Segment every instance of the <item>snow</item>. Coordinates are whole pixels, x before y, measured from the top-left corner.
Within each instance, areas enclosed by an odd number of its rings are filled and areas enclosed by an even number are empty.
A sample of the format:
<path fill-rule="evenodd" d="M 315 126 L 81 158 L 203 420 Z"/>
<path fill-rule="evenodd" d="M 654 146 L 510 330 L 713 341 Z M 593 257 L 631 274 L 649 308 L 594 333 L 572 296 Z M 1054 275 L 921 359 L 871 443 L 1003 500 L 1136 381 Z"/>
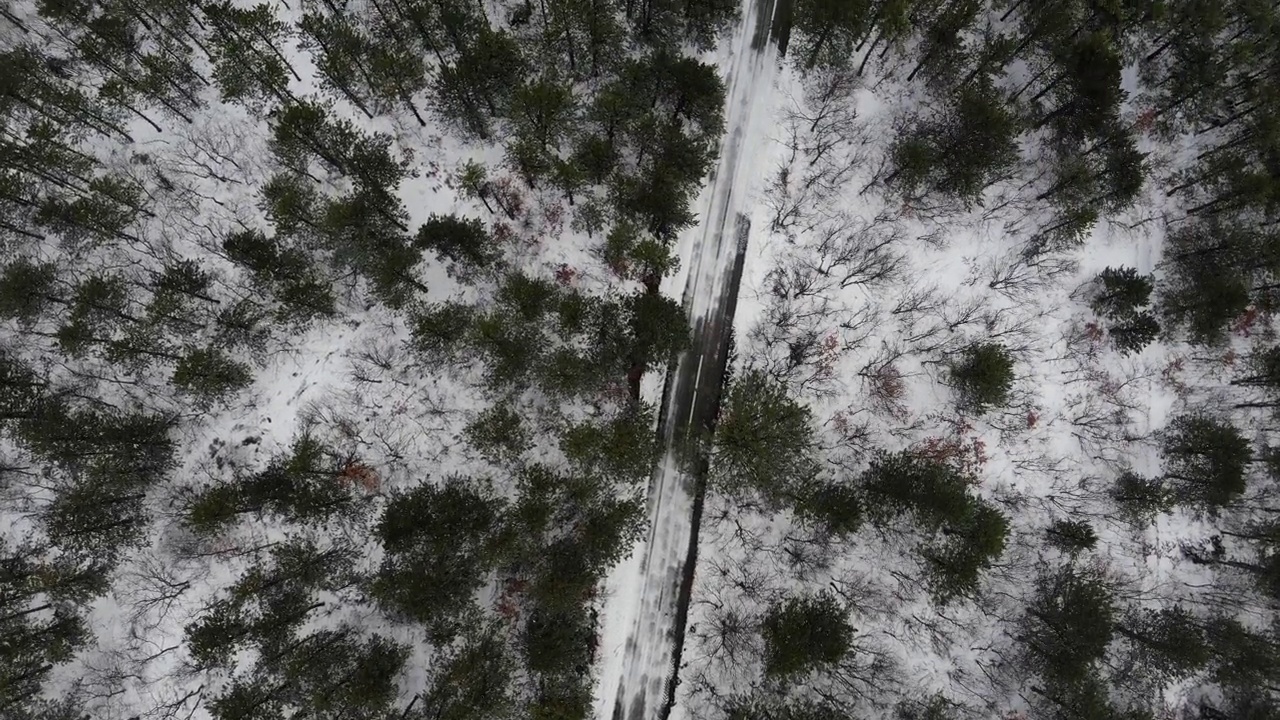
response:
<path fill-rule="evenodd" d="M 1011 623 L 1020 615 L 1037 573 L 1066 559 L 1043 543 L 1043 529 L 1058 518 L 1088 519 L 1099 536 L 1098 547 L 1079 561 L 1103 568 L 1126 605 L 1151 606 L 1181 598 L 1194 603 L 1213 575 L 1181 558 L 1179 547 L 1213 535 L 1212 525 L 1183 511 L 1167 515 L 1141 533 L 1116 520 L 1106 489 L 1120 471 L 1158 472 L 1158 434 L 1171 417 L 1198 405 L 1222 387 L 1210 359 L 1178 342 L 1158 342 L 1136 356 L 1122 357 L 1104 338 L 1088 340 L 1088 281 L 1106 266 L 1130 265 L 1145 273 L 1158 271 L 1164 221 L 1178 210 L 1154 179 L 1132 210 L 1100 222 L 1083 246 L 1030 267 L 1021 258 L 1022 245 L 1046 216 L 1034 203 L 1037 160 L 1028 150 L 1015 177 L 988 190 L 981 207 L 924 209 L 901 205 L 876 180 L 902 117 L 923 111 L 915 90 L 872 72 L 848 91 L 856 115 L 834 147 L 813 158 L 831 140 L 808 130 L 827 77 L 802 78 L 789 66 L 779 74 L 777 94 L 784 99 L 752 150 L 751 174 L 757 183 L 742 203 L 750 212 L 752 231 L 735 326 L 739 365 L 765 369 L 783 380 L 813 411 L 829 475 L 839 481 L 859 472 L 874 449 L 900 450 L 932 438 L 953 438 L 982 451 L 977 491 L 1006 513 L 1012 526 L 1008 549 L 983 582 L 979 597 L 940 608 L 926 595 L 910 526 L 867 527 L 847 541 L 822 541 L 805 532 L 788 514 L 772 515 L 710 492 L 703 520 L 676 717 L 716 718 L 729 699 L 764 692 L 790 697 L 837 697 L 859 717 L 891 717 L 894 703 L 940 693 L 988 718 L 1029 709 Z M 761 679 L 758 623 L 769 604 L 795 590 L 834 589 L 848 604 L 857 639 L 852 658 L 835 671 L 787 687 Z M 956 416 L 942 362 L 967 343 L 992 337 L 1014 350 L 1018 379 L 1010 408 L 978 418 Z M 822 265 L 824 231 L 843 223 L 857 229 L 856 238 L 890 237 L 891 272 L 842 285 L 813 268 L 846 269 L 854 263 Z M 894 366 L 904 383 L 900 402 L 886 403 L 876 395 L 876 369 Z M 800 368 L 788 368 L 786 341 L 815 338 L 820 349 Z M 1153 163 L 1178 157 L 1181 147 L 1147 140 Z M 1164 706 L 1175 711 L 1186 698 L 1185 687 L 1165 687 Z M 923 291 L 929 300 L 918 310 L 902 309 Z M 1242 356 L 1251 341 L 1236 336 L 1232 347 Z"/>
<path fill-rule="evenodd" d="M 679 237 L 680 273 L 664 280 L 664 293 L 682 297 L 694 327 L 713 328 L 725 304 L 743 217 L 750 227 L 734 329 L 739 363 L 785 374 L 816 416 L 830 473 L 840 477 L 860 471 L 871 448 L 900 449 L 939 436 L 985 447 L 978 492 L 1005 509 L 1015 527 L 1009 549 L 987 578 L 981 598 L 939 610 L 921 587 L 910 526 L 865 530 L 847 544 L 797 542 L 792 517 L 763 515 L 711 493 L 703 515 L 686 642 L 673 718 L 715 718 L 720 698 L 760 690 L 756 623 L 767 604 L 798 588 L 832 587 L 849 603 L 859 649 L 841 693 L 872 718 L 886 715 L 892 700 L 940 692 L 988 714 L 1024 710 L 1008 630 L 1038 569 L 1062 560 L 1038 540 L 1050 521 L 1066 516 L 1090 518 L 1101 539 L 1088 561 L 1104 567 L 1134 604 L 1172 597 L 1196 601 L 1215 577 L 1179 557 L 1179 544 L 1213 534 L 1210 522 L 1178 512 L 1139 534 L 1113 519 L 1101 493 L 1119 470 L 1157 471 L 1156 435 L 1171 417 L 1223 392 L 1210 369 L 1222 359 L 1172 342 L 1126 358 L 1084 333 L 1091 316 L 1081 286 L 1104 266 L 1158 270 L 1164 219 L 1177 207 L 1154 182 L 1133 211 L 1100 223 L 1086 244 L 1051 266 L 1021 267 L 1018 250 L 1044 213 L 1031 204 L 1037 159 L 1028 152 L 1019 178 L 990 189 L 983 208 L 928 213 L 898 204 L 873 180 L 903 116 L 922 110 L 918 91 L 872 75 L 857 83 L 842 102 L 857 111 L 842 142 L 828 148 L 807 129 L 824 77 L 801 78 L 772 45 L 750 46 L 772 6 L 743 0 L 741 23 L 714 56 L 728 88 L 725 131 L 718 163 L 697 203 L 699 223 Z M 116 720 L 186 697 L 205 682 L 184 670 L 183 628 L 258 558 L 235 554 L 298 531 L 264 522 L 244 523 L 219 547 L 204 547 L 175 527 L 182 499 L 194 488 L 233 469 L 258 469 L 307 426 L 376 469 L 383 484 L 367 498 L 373 517 L 387 494 L 454 473 L 480 474 L 490 468 L 461 441 L 462 428 L 488 403 L 474 367 L 427 368 L 406 351 L 404 319 L 364 307 L 354 293 L 342 299 L 348 319 L 315 324 L 304 335 L 258 348 L 255 385 L 235 403 L 186 428 L 178 482 L 154 501 L 158 520 L 146 547 L 121 564 L 116 588 L 93 607 L 98 646 L 57 671 L 60 688 L 78 685 L 94 697 L 93 717 Z M 692 533 L 691 479 L 676 457 L 679 403 L 671 402 L 664 423 L 667 447 L 649 490 L 649 533 L 605 581 L 594 710 L 597 720 L 644 720 L 661 714 L 672 669 L 678 589 Z M 219 240 L 229 229 L 266 226 L 254 192 L 271 174 L 265 123 L 214 100 L 188 126 L 170 119 L 161 135 L 139 121 L 129 128 L 139 142 L 107 159 L 111 167 L 130 173 L 162 172 L 177 185 L 145 229 L 175 251 L 217 270 L 222 296 L 237 297 L 244 280 L 221 255 Z M 439 128 L 382 119 L 371 122 L 340 101 L 336 110 L 363 128 L 392 134 L 397 150 L 412 153 L 417 174 L 398 189 L 414 226 L 433 214 L 455 212 L 513 228 L 512 263 L 547 277 L 562 264 L 576 269 L 575 286 L 614 293 L 623 285 L 593 255 L 592 239 L 566 228 L 567 211 L 552 194 L 531 193 L 522 223 L 495 217 L 453 188 L 453 171 L 468 158 L 483 162 L 501 180 L 501 147 L 466 145 Z M 1019 379 L 1012 408 L 958 426 L 939 361 L 966 342 L 995 335 L 1017 350 Z M 815 295 L 787 300 L 773 292 L 783 270 L 811 269 L 824 231 L 847 221 L 871 234 L 885 233 L 895 269 L 882 279 L 821 285 Z M 399 694 L 406 703 L 428 683 L 432 657 L 420 629 L 363 616 L 349 608 L 316 619 L 315 628 L 350 622 L 409 644 L 415 651 Z M 713 352 L 682 355 L 667 393 L 692 399 L 715 388 L 701 366 Z M 431 301 L 484 297 L 493 288 L 462 289 L 430 258 L 419 267 Z M 785 343 L 809 331 L 827 346 L 810 365 L 788 372 Z M 137 387 L 112 390 L 150 407 L 167 408 L 164 377 L 142 377 Z M 191 584 L 172 604 L 135 617 L 128 608 L 174 579 Z M 895 366 L 906 384 L 900 404 L 875 399 L 875 369 Z M 302 97 L 316 87 L 310 55 L 295 45 L 287 53 L 303 78 L 291 88 Z M 371 548 L 360 560 L 367 569 L 379 562 L 365 526 L 334 529 Z M 33 530 L 29 516 L 0 516 L 10 539 Z M 1145 148 L 1176 164 L 1189 148 L 1148 142 Z M 997 291 L 990 283 L 1011 271 L 1025 280 Z M 643 394 L 654 400 L 663 379 L 649 376 Z M 1257 410 L 1246 418 L 1260 435 L 1267 425 Z M 1237 336 L 1232 346 L 1242 357 L 1250 340 Z M 1171 708 L 1181 699 L 1177 688 L 1165 688 Z M 921 294 L 922 309 L 897 311 Z M 243 178 L 243 184 L 218 181 L 213 174 Z"/>
<path fill-rule="evenodd" d="M 721 143 L 718 163 L 699 199 L 698 224 L 682 234 L 678 245 L 684 276 L 668 279 L 667 285 L 684 280 L 683 303 L 695 332 L 695 348 L 682 354 L 669 381 L 664 426 L 665 454 L 652 479 L 648 499 L 649 534 L 606 580 L 595 697 L 595 718 L 641 720 L 663 716 L 675 656 L 681 584 L 692 535 L 693 480 L 676 456 L 699 420 L 694 417 L 705 395 L 718 392 L 719 378 L 713 367 L 719 354 L 721 320 L 731 299 L 733 268 L 744 240 L 740 220 L 748 212 L 753 192 L 764 177 L 753 150 L 765 141 L 775 94 L 776 45 L 753 46 L 753 37 L 772 22 L 772 3 L 744 0 L 740 23 L 728 44 L 730 51 L 719 63 L 726 78 L 726 131 Z M 697 329 L 709 329 L 711 339 L 703 341 Z M 689 416 L 679 417 L 686 405 L 678 398 L 687 398 Z"/>

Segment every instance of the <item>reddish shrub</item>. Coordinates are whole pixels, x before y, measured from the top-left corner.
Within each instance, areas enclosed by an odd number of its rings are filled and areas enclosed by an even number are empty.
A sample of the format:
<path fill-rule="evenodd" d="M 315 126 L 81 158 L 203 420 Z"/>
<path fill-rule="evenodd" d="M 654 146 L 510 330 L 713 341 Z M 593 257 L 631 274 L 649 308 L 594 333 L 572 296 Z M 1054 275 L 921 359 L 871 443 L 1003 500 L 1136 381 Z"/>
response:
<path fill-rule="evenodd" d="M 352 487 L 358 486 L 367 492 L 377 492 L 380 488 L 380 478 L 374 469 L 354 460 L 349 460 L 343 467 L 338 476 L 338 480 L 343 484 Z"/>
<path fill-rule="evenodd" d="M 907 408 L 903 401 L 906 391 L 905 383 L 900 371 L 893 364 L 885 364 L 868 375 L 868 391 L 873 407 L 898 420 L 905 420 L 909 413 Z"/>
<path fill-rule="evenodd" d="M 1232 328 L 1233 332 L 1243 337 L 1250 337 L 1253 328 L 1261 316 L 1261 312 L 1256 306 L 1251 306 L 1233 323 Z"/>

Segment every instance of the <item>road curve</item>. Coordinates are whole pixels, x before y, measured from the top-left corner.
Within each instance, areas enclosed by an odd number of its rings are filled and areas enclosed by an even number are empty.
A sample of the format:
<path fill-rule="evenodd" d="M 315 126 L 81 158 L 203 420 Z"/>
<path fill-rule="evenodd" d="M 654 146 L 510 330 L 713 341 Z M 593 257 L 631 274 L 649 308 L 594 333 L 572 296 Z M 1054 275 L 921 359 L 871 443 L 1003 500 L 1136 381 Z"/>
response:
<path fill-rule="evenodd" d="M 673 704 L 697 543 L 697 524 L 701 509 L 701 467 L 685 467 L 677 459 L 677 451 L 713 427 L 732 332 L 733 316 L 750 222 L 744 205 L 757 178 L 749 156 L 764 140 L 769 120 L 753 110 L 772 86 L 778 52 L 770 41 L 775 0 L 743 0 L 740 25 L 733 37 L 727 70 L 726 127 L 716 168 L 702 196 L 700 221 L 685 238 L 683 262 L 689 270 L 682 302 L 695 332 L 692 347 L 678 358 L 668 379 L 659 430 L 664 446 L 664 457 L 655 469 L 648 492 L 649 533 L 618 572 L 632 575 L 623 586 L 637 589 L 608 598 L 602 613 L 606 626 L 615 630 L 602 637 L 600 676 L 596 709 L 597 720 L 666 720 Z"/>

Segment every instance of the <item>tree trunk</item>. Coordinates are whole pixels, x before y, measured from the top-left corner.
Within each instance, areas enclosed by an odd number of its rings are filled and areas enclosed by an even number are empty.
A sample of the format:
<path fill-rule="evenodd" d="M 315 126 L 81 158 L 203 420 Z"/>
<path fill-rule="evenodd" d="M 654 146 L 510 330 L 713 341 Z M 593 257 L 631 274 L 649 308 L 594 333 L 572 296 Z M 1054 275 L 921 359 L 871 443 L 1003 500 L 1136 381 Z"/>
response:
<path fill-rule="evenodd" d="M 823 46 L 828 39 L 832 28 L 832 26 L 829 22 L 823 29 L 815 41 L 814 46 L 809 55 L 806 61 L 806 68 L 811 70 L 815 67 L 818 57 Z"/>

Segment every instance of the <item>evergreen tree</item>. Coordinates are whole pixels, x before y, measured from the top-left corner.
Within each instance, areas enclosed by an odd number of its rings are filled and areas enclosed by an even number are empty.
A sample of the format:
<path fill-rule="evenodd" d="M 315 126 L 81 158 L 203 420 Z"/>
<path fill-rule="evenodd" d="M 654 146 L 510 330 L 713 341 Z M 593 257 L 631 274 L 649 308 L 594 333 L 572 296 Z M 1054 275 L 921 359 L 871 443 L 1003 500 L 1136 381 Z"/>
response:
<path fill-rule="evenodd" d="M 1188 677 L 1204 668 L 1210 659 L 1210 649 L 1202 623 L 1182 607 L 1175 605 L 1157 610 L 1147 609 L 1130 611 L 1116 626 L 1116 632 L 1131 642 L 1141 660 L 1142 665 L 1168 682 Z"/>
<path fill-rule="evenodd" d="M 67 302 L 56 295 L 57 269 L 53 263 L 36 263 L 27 258 L 18 258 L 6 265 L 0 273 L 0 317 L 16 319 L 23 328 L 32 328 L 46 313 L 51 303 L 63 304 Z"/>
<path fill-rule="evenodd" d="M 1093 310 L 1104 317 L 1113 320 L 1125 319 L 1136 315 L 1140 309 L 1149 305 L 1154 284 L 1152 275 L 1139 275 L 1136 269 L 1129 267 L 1107 267 L 1096 278 L 1101 288 L 1092 302 Z"/>
<path fill-rule="evenodd" d="M 854 533 L 861 527 L 865 513 L 864 503 L 856 487 L 838 482 L 820 481 L 805 489 L 796 504 L 796 511 L 799 517 L 806 522 L 815 524 L 825 532 L 840 537 L 845 537 Z"/>
<path fill-rule="evenodd" d="M 92 637 L 82 617 L 71 608 L 64 605 L 57 605 L 48 613 L 0 616 L 0 628 L 4 633 L 0 646 L 0 708 L 19 708 L 38 698 L 42 691 L 42 686 L 56 664 L 70 660 L 76 651 L 89 642 Z"/>
<path fill-rule="evenodd" d="M 343 458 L 312 436 L 305 433 L 295 438 L 289 452 L 273 458 L 267 467 L 257 472 L 237 475 L 230 481 L 205 487 L 192 500 L 187 510 L 187 520 L 198 533 L 209 535 L 217 534 L 243 514 L 269 514 L 299 523 L 321 523 L 336 517 L 352 517 L 359 508 L 352 493 L 370 470 L 347 458 Z"/>
<path fill-rule="evenodd" d="M 812 595 L 795 595 L 771 606 L 762 621 L 761 631 L 765 644 L 765 675 L 781 678 L 790 677 L 837 663 L 851 650 L 854 630 L 849 624 L 846 611 L 831 592 L 823 591 Z"/>
<path fill-rule="evenodd" d="M 854 47 L 869 29 L 873 17 L 871 3 L 866 0 L 858 0 L 854 2 L 840 2 L 836 0 L 798 0 L 793 7 L 793 30 L 799 37 L 792 45 L 798 61 L 809 71 L 819 66 L 839 66 L 848 64 L 853 56 Z"/>
<path fill-rule="evenodd" d="M 443 216 L 432 214 L 418 230 L 414 243 L 417 248 L 434 250 L 439 256 L 448 260 L 462 270 L 459 274 L 465 277 L 468 273 L 486 270 L 500 259 L 500 253 L 495 241 L 480 220 L 468 218 L 461 218 L 456 215 Z"/>
<path fill-rule="evenodd" d="M 268 99 L 283 105 L 295 99 L 289 89 L 290 77 L 301 80 L 283 52 L 290 32 L 287 25 L 279 19 L 268 4 L 262 3 L 247 8 L 235 6 L 229 1 L 203 3 L 200 10 L 207 20 L 210 34 L 207 40 L 208 54 L 213 66 L 212 78 L 219 88 L 224 101 L 241 103 L 253 110 L 260 111 Z"/>
<path fill-rule="evenodd" d="M 1174 496 L 1162 477 L 1145 478 L 1132 471 L 1126 471 L 1119 475 L 1111 492 L 1112 498 L 1116 501 L 1123 516 L 1130 522 L 1141 525 L 1147 525 L 1157 515 L 1171 510 L 1175 502 Z"/>
<path fill-rule="evenodd" d="M 173 385 L 190 394 L 203 403 L 213 402 L 244 388 L 252 381 L 252 373 L 247 365 L 234 360 L 224 352 L 215 348 L 196 348 L 186 353 L 177 363 L 171 381 Z"/>
<path fill-rule="evenodd" d="M 1129 317 L 1113 323 L 1108 326 L 1108 333 L 1116 347 L 1121 353 L 1126 355 L 1139 352 L 1156 339 L 1160 331 L 1160 325 L 1153 314 L 1147 311 L 1141 311 Z"/>
<path fill-rule="evenodd" d="M 736 378 L 729 387 L 714 436 L 714 458 L 711 462 L 718 484 L 727 492 L 758 495 L 773 504 L 785 504 L 791 498 L 796 487 L 809 481 L 817 469 L 812 455 L 816 443 L 810 410 L 790 396 L 787 389 L 759 371 L 749 371 Z"/>
<path fill-rule="evenodd" d="M 410 312 L 410 329 L 413 340 L 413 347 L 421 354 L 433 360 L 445 359 L 453 356 L 465 342 L 470 335 L 477 313 L 474 307 L 451 301 L 420 307 Z"/>
<path fill-rule="evenodd" d="M 879 520 L 909 512 L 917 522 L 934 532 L 947 525 L 961 523 L 969 516 L 974 504 L 968 493 L 969 480 L 954 468 L 938 460 L 909 451 L 882 453 L 873 458 L 859 480 L 867 492 L 875 498 L 868 506 Z"/>
<path fill-rule="evenodd" d="M 1254 283 L 1264 283 L 1265 274 L 1280 268 L 1274 243 L 1253 229 L 1214 220 L 1184 223 L 1168 234 L 1165 252 L 1166 273 L 1160 292 L 1160 306 L 1167 325 L 1188 330 L 1192 343 L 1214 344 L 1223 341 L 1227 324 L 1245 312 L 1253 298 Z"/>
<path fill-rule="evenodd" d="M 1005 175 L 1017 160 L 1018 121 L 1011 108 L 989 82 L 965 86 L 950 97 L 938 120 L 918 120 L 891 148 L 894 169 L 885 182 L 898 185 L 907 196 L 936 194 L 971 207 L 978 203 L 985 189 Z"/>
<path fill-rule="evenodd" d="M 945 604 L 958 597 L 971 597 L 976 593 L 980 579 L 980 573 L 997 560 L 1004 551 L 1009 530 L 1008 519 L 995 508 L 980 500 L 971 502 L 972 507 L 961 521 L 949 524 L 943 531 L 945 542 L 932 544 L 922 550 L 927 580 L 931 593 L 937 602 Z"/>
<path fill-rule="evenodd" d="M 463 616 L 473 603 L 472 594 L 479 588 L 496 560 L 493 546 L 499 522 L 500 502 L 471 486 L 464 479 L 452 478 L 440 485 L 424 484 L 391 499 L 376 529 L 386 555 L 371 585 L 371 593 L 377 602 L 388 610 L 422 623 L 434 642 L 447 642 L 459 633 Z"/>
<path fill-rule="evenodd" d="M 328 203 L 319 221 L 319 231 L 325 244 L 332 253 L 331 260 L 337 267 L 352 270 L 364 276 L 370 283 L 375 297 L 391 308 L 401 308 L 413 299 L 416 293 L 427 293 L 427 287 L 417 279 L 414 271 L 422 252 L 411 243 L 404 229 L 408 215 L 397 199 L 390 198 L 384 190 L 359 190 Z"/>
<path fill-rule="evenodd" d="M 353 21 L 352 17 L 342 13 L 305 12 L 297 25 L 302 34 L 303 47 L 311 51 L 320 75 L 322 87 L 344 98 L 370 119 L 374 116 L 372 108 L 381 112 L 385 108 L 374 105 L 369 95 L 373 84 L 368 66 L 373 44 L 372 40 Z"/>
<path fill-rule="evenodd" d="M 616 483 L 641 483 L 651 475 L 659 454 L 656 435 L 653 431 L 653 414 L 650 407 L 628 405 L 618 413 L 596 420 L 571 424 L 560 433 L 560 449 L 579 473 L 596 475 Z"/>
<path fill-rule="evenodd" d="M 467 425 L 464 431 L 470 444 L 492 461 L 496 462 L 515 461 L 526 450 L 532 446 L 532 439 L 519 414 L 510 404 L 495 404 L 483 412 Z"/>
<path fill-rule="evenodd" d="M 299 713 L 312 717 L 338 720 L 367 718 L 371 720 L 386 717 L 397 694 L 399 677 L 410 654 L 409 648 L 377 634 L 361 639 L 356 638 L 356 630 L 344 627 L 337 630 L 319 630 L 306 637 L 281 663 L 280 674 L 286 688 L 283 692 Z"/>
<path fill-rule="evenodd" d="M 1102 658 L 1113 632 L 1114 605 L 1111 592 L 1103 578 L 1094 573 L 1066 565 L 1037 579 L 1037 595 L 1027 607 L 1021 639 L 1025 646 L 1033 666 L 1045 681 L 1069 686 L 1087 680 L 1096 662 Z"/>
<path fill-rule="evenodd" d="M 12 546 L 0 537 L 0 706 L 7 713 L 21 713 L 25 708 L 39 708 L 42 688 L 57 664 L 70 660 L 76 651 L 92 640 L 83 616 L 85 606 L 108 590 L 108 567 L 101 558 L 83 560 L 64 554 L 56 555 L 47 548 L 28 543 Z M 38 711 L 32 710 L 32 717 L 41 717 Z"/>
<path fill-rule="evenodd" d="M 280 305 L 276 313 L 280 320 L 292 323 L 305 323 L 317 317 L 330 316 L 335 313 L 335 300 L 332 289 L 308 253 L 303 250 L 286 246 L 279 236 L 268 238 L 262 232 L 249 230 L 231 234 L 223 241 L 223 248 L 230 259 L 244 266 L 251 272 L 256 285 L 272 293 Z"/>
<path fill-rule="evenodd" d="M 340 545 L 322 548 L 309 541 L 295 539 L 272 547 L 270 562 L 253 566 L 185 628 L 188 647 L 196 668 L 233 668 L 238 650 L 248 646 L 256 647 L 260 657 L 282 659 L 300 646 L 297 631 L 305 625 L 311 614 L 325 607 L 327 601 L 320 599 L 320 594 L 336 593 L 354 584 L 353 563 L 355 555 L 352 549 Z M 277 702 L 284 702 L 283 696 L 273 696 Z"/>
<path fill-rule="evenodd" d="M 1067 553 L 1074 554 L 1082 551 L 1094 549 L 1097 542 L 1097 536 L 1094 530 L 1087 522 L 1082 521 L 1060 520 L 1054 522 L 1048 529 L 1046 533 L 1049 544 Z"/>
<path fill-rule="evenodd" d="M 1212 656 L 1209 665 L 1210 676 L 1214 681 L 1234 690 L 1247 691 L 1254 688 L 1274 686 L 1280 678 L 1280 650 L 1273 635 L 1269 633 L 1259 633 L 1252 631 L 1235 619 L 1220 617 L 1210 620 L 1204 628 Z"/>
<path fill-rule="evenodd" d="M 467 629 L 463 630 L 462 641 L 458 645 L 442 650 L 443 657 L 431 665 L 431 679 L 420 704 L 409 717 L 419 720 L 469 720 L 480 717 L 504 720 L 510 717 L 515 709 L 513 686 L 515 668 L 511 651 L 497 631 L 491 628 Z"/>
<path fill-rule="evenodd" d="M 1036 124 L 1040 127 L 1051 125 L 1059 137 L 1067 142 L 1106 137 L 1124 96 L 1120 81 L 1123 62 L 1113 34 L 1108 32 L 1093 32 L 1079 35 L 1060 49 L 1056 63 L 1063 71 L 1058 77 L 1032 99 L 1032 103 L 1053 94 L 1060 98 L 1056 107 L 1042 116 Z"/>
<path fill-rule="evenodd" d="M 1232 385 L 1251 387 L 1262 387 L 1270 391 L 1280 389 L 1280 344 L 1268 348 L 1260 347 L 1251 352 L 1245 365 L 1244 374 L 1230 381 Z"/>
<path fill-rule="evenodd" d="M 552 76 L 544 76 L 517 89 L 512 99 L 510 113 L 514 134 L 508 145 L 508 156 L 529 186 L 534 187 L 555 170 L 558 153 L 573 127 L 576 111 L 572 88 Z"/>
<path fill-rule="evenodd" d="M 995 343 L 976 343 L 966 348 L 949 367 L 949 378 L 958 395 L 958 404 L 961 409 L 981 414 L 993 407 L 1003 407 L 1008 401 L 1008 397 L 1014 378 L 1012 357 L 1002 345 Z"/>
<path fill-rule="evenodd" d="M 584 608 L 566 609 L 551 612 L 536 607 L 531 613 L 522 638 L 527 664 L 530 671 L 543 675 L 552 675 L 573 673 L 579 669 L 585 670 L 590 663 L 590 643 L 594 630 Z"/>
<path fill-rule="evenodd" d="M 631 346 L 626 358 L 630 367 L 641 366 L 646 371 L 662 369 L 691 344 L 691 333 L 686 314 L 681 305 L 670 298 L 654 292 L 645 292 L 627 296 L 623 302 L 623 311 L 627 317 L 631 336 Z"/>
<path fill-rule="evenodd" d="M 1164 474 L 1171 486 L 1173 497 L 1181 503 L 1219 508 L 1230 503 L 1245 490 L 1247 465 L 1252 460 L 1250 443 L 1229 423 L 1198 415 L 1183 415 L 1173 419 L 1166 428 L 1161 450 L 1165 460 Z"/>

